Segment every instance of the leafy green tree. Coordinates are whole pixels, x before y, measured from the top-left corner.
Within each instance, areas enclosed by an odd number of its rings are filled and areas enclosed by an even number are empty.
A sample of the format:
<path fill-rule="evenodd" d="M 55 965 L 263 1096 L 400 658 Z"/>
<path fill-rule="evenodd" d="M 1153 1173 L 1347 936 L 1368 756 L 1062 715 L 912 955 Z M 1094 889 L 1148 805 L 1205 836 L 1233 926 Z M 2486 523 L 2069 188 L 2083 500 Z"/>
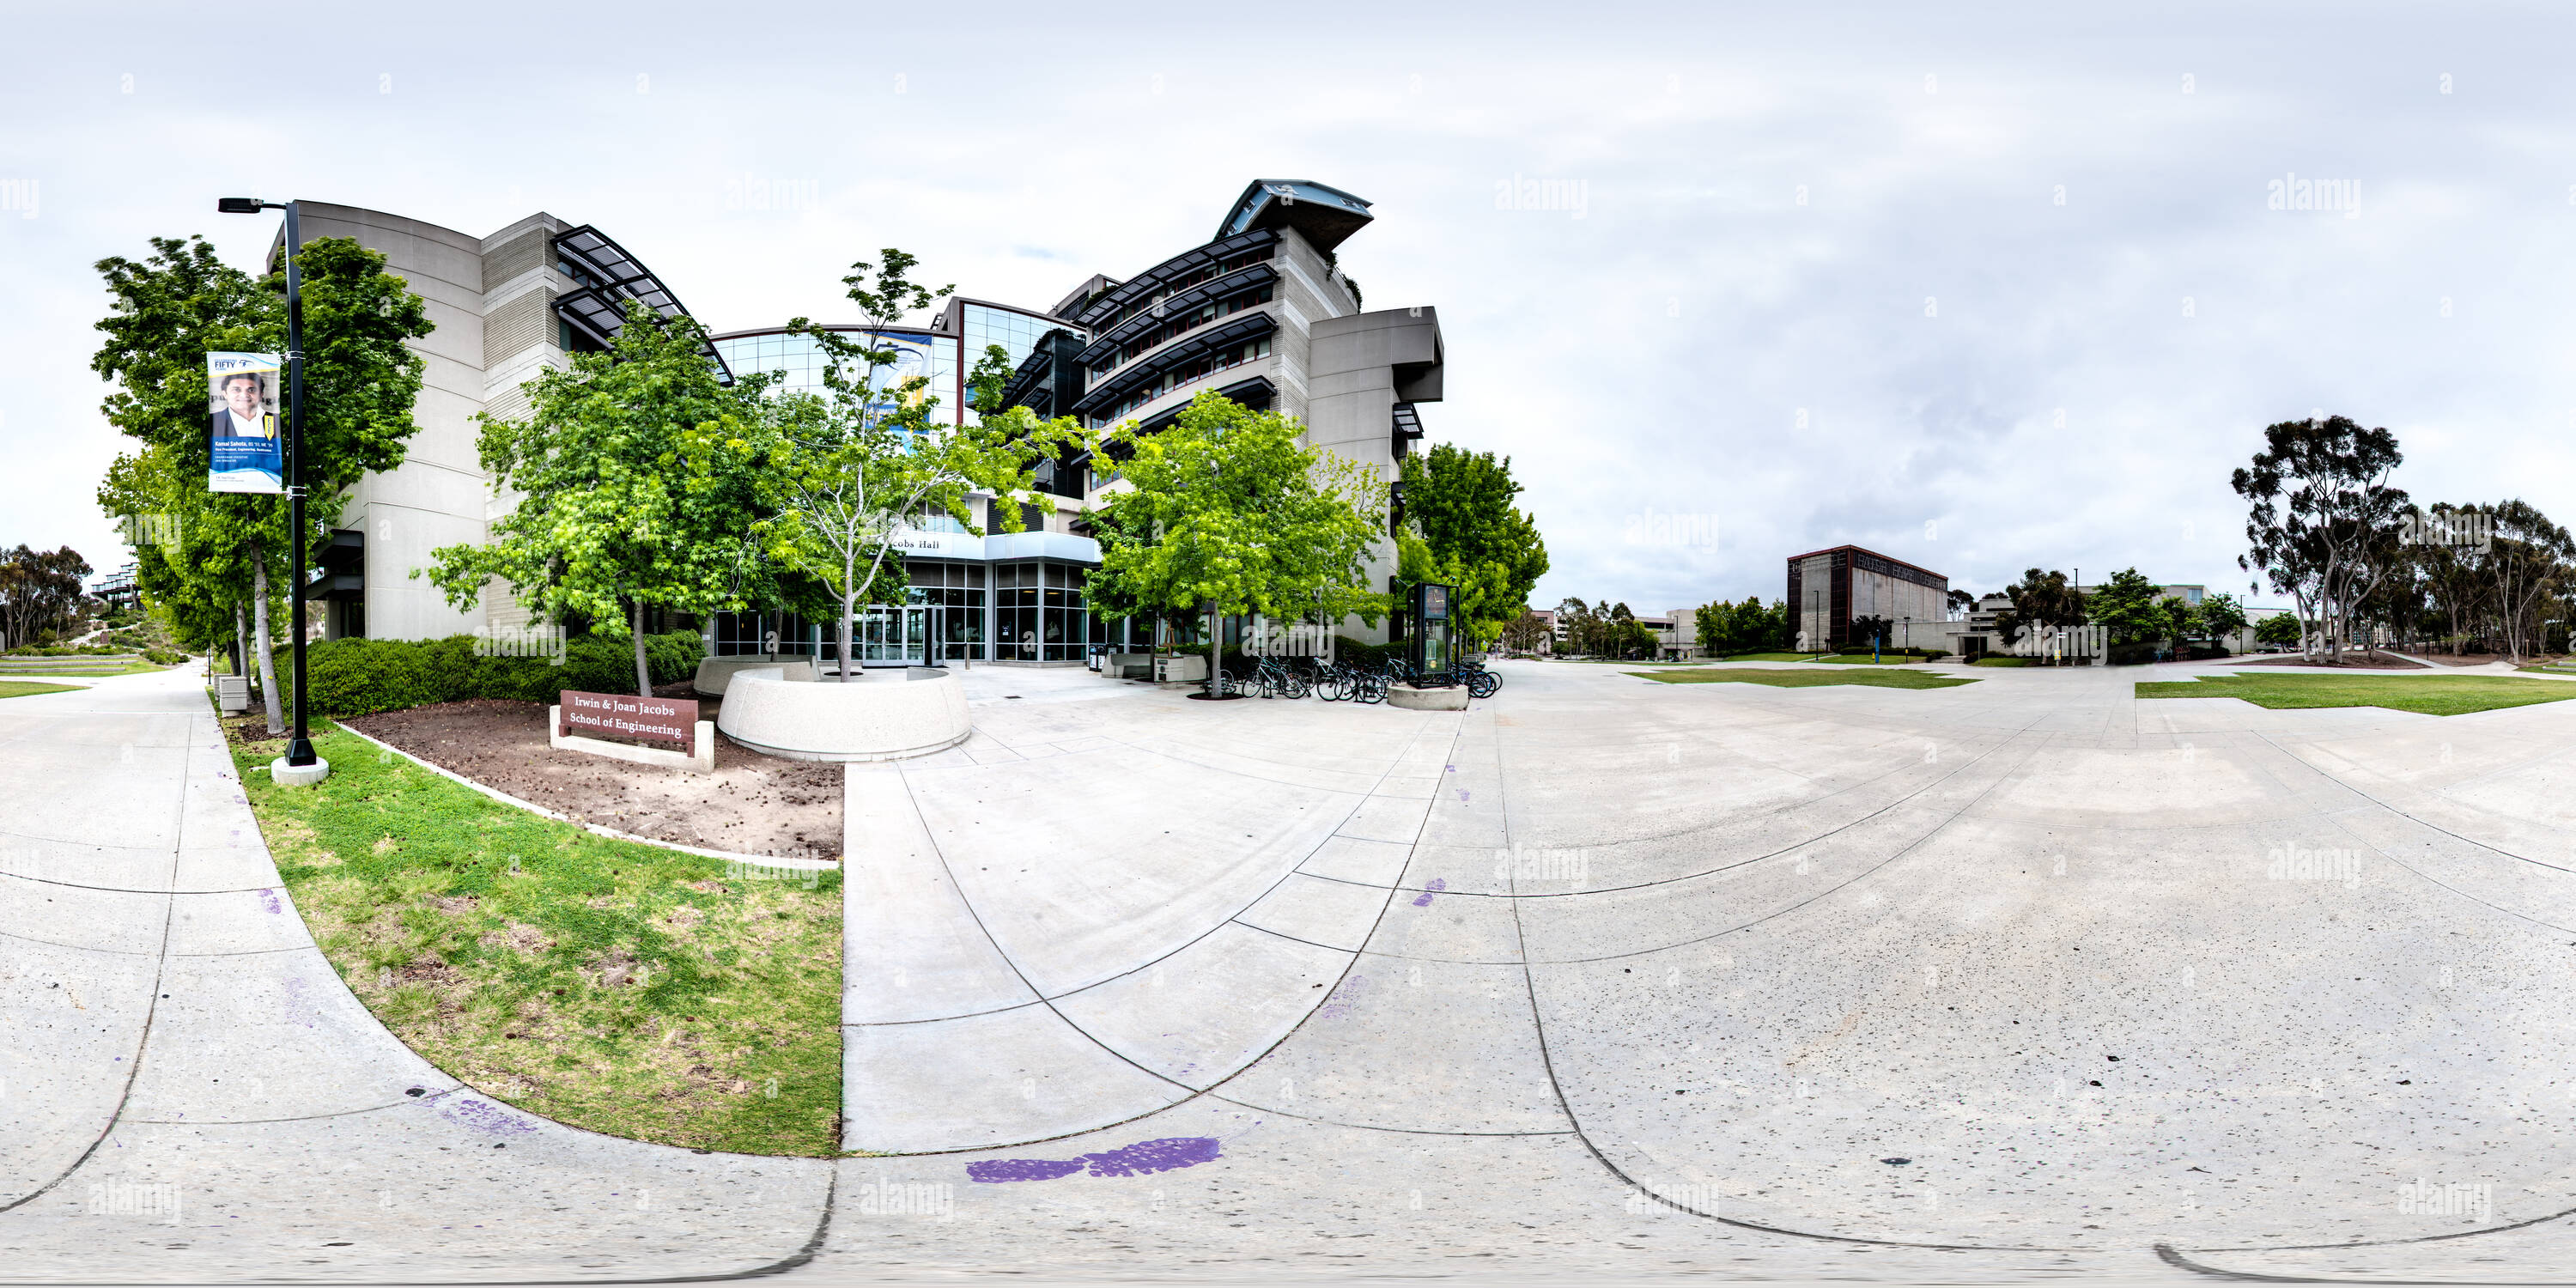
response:
<path fill-rule="evenodd" d="M 836 599 L 841 680 L 853 680 L 853 621 L 858 604 L 891 601 L 902 589 L 900 560 L 890 560 L 894 531 L 940 512 L 981 537 L 971 501 L 978 492 L 991 496 L 993 516 L 1005 532 L 1024 530 L 1023 506 L 1053 511 L 1053 499 L 1037 488 L 1037 466 L 1085 450 L 1089 438 L 1071 418 L 1042 423 L 1024 407 L 1002 411 L 997 404 L 1010 370 L 1005 349 L 990 345 L 968 378 L 979 419 L 956 427 L 940 424 L 926 375 L 892 380 L 901 352 L 881 338 L 885 331 L 951 293 L 954 286 L 931 290 L 910 280 L 917 258 L 888 247 L 877 264 L 861 260 L 843 280 L 863 322 L 857 339 L 797 317 L 789 329 L 812 339 L 824 357 L 824 392 L 777 398 L 760 419 L 708 428 L 692 437 L 688 450 L 693 465 L 714 475 L 749 467 L 761 480 L 760 543 L 774 561 L 823 584 Z"/>
<path fill-rule="evenodd" d="M 1694 640 L 1697 648 L 1704 654 L 1711 657 L 1723 657 L 1730 640 L 1732 605 L 1721 600 L 1693 609 Z"/>
<path fill-rule="evenodd" d="M 1539 652 L 1550 636 L 1550 623 L 1535 611 L 1525 607 L 1503 630 L 1502 641 L 1504 648 L 1523 653 Z"/>
<path fill-rule="evenodd" d="M 1996 614 L 1995 623 L 1998 634 L 2009 649 L 2023 634 L 2036 629 L 2060 629 L 2081 624 L 2086 620 L 2085 596 L 2071 585 L 2065 573 L 2031 567 L 2019 582 L 2007 586 L 2003 592 L 2012 605 Z"/>
<path fill-rule="evenodd" d="M 639 697 L 651 695 L 644 617 L 651 608 L 704 614 L 740 604 L 738 570 L 753 521 L 754 464 L 746 454 L 720 453 L 691 457 L 692 431 L 757 424 L 767 413 L 757 375 L 727 388 L 704 354 L 704 331 L 690 318 L 667 319 L 632 301 L 612 351 L 574 354 L 569 369 L 548 369 L 524 385 L 531 409 L 523 421 L 481 416 L 480 455 L 494 486 L 519 493 L 515 509 L 490 524 L 490 542 L 438 548 L 428 578 L 458 607 L 475 603 L 489 578 L 507 582 L 521 604 L 546 621 L 583 618 L 602 636 L 631 636 Z"/>
<path fill-rule="evenodd" d="M 2404 458 L 2393 435 L 2384 428 L 2366 429 L 2344 416 L 2275 423 L 2265 429 L 2266 447 L 2230 477 L 2233 489 L 2249 503 L 2248 552 L 2239 558 L 2240 567 L 2267 577 L 2275 591 L 2293 596 L 2301 617 L 2319 622 L 2318 640 L 2338 659 L 2349 638 L 2352 613 L 2402 555 L 2397 538 L 2398 521 L 2410 508 L 2405 491 L 2388 486 L 2388 479 Z"/>
<path fill-rule="evenodd" d="M 68 544 L 55 551 L 40 551 L 23 544 L 0 555 L 0 641 L 10 648 L 47 643 L 69 627 L 82 600 L 82 578 L 95 570 Z"/>
<path fill-rule="evenodd" d="M 1550 562 L 1533 517 L 1512 505 L 1522 486 L 1512 478 L 1509 458 L 1437 443 L 1428 452 L 1407 455 L 1400 466 L 1404 524 L 1424 545 L 1427 558 L 1416 561 L 1419 577 L 1405 571 L 1399 543 L 1400 582 L 1438 581 L 1455 586 L 1451 610 L 1474 642 L 1490 639 L 1519 612 Z"/>
<path fill-rule="evenodd" d="M 2304 635 L 2300 619 L 2295 613 L 2281 612 L 2265 617 L 2256 627 L 2256 638 L 2259 643 L 2284 647 L 2293 647 L 2303 645 Z"/>
<path fill-rule="evenodd" d="M 269 732 L 283 732 L 271 647 L 288 593 L 281 564 L 292 543 L 284 497 L 209 492 L 205 354 L 210 351 L 283 352 L 286 327 L 283 271 L 257 277 L 224 263 L 201 237 L 151 239 L 152 253 L 139 261 L 113 255 L 96 263 L 112 301 L 92 368 L 115 385 L 101 408 L 109 421 L 140 445 L 113 464 L 96 494 L 102 508 L 155 534 L 137 545 L 138 583 L 147 600 L 166 610 L 188 648 L 206 648 L 250 610 Z M 349 238 L 320 238 L 301 248 L 305 398 L 299 449 L 311 543 L 335 525 L 346 490 L 368 473 L 393 469 L 403 461 L 425 362 L 408 344 L 433 330 L 422 301 L 401 278 L 384 272 L 384 257 Z"/>
<path fill-rule="evenodd" d="M 2237 636 L 2246 626 L 2247 618 L 2242 606 L 2231 593 L 2217 592 L 2205 596 L 2199 610 L 2199 623 L 2202 629 L 2213 642 L 2222 643 Z"/>
<path fill-rule="evenodd" d="M 2090 596 L 2087 611 L 2092 622 L 2105 628 L 2113 644 L 2166 639 L 2173 633 L 2174 619 L 2163 602 L 2162 587 L 2131 568 L 2116 573 Z"/>
<path fill-rule="evenodd" d="M 1372 623 L 1389 608 L 1385 597 L 1368 589 L 1367 560 L 1385 526 L 1387 484 L 1360 463 L 1300 443 L 1301 425 L 1276 411 L 1254 412 L 1209 390 L 1198 395 L 1168 428 L 1146 435 L 1125 424 L 1102 439 L 1099 450 L 1123 459 L 1123 486 L 1093 511 L 1103 564 L 1090 578 L 1097 602 L 1135 611 L 1202 611 L 1210 620 L 1210 694 L 1214 693 L 1218 617 L 1256 613 L 1280 619 L 1336 622 L 1354 614 Z"/>

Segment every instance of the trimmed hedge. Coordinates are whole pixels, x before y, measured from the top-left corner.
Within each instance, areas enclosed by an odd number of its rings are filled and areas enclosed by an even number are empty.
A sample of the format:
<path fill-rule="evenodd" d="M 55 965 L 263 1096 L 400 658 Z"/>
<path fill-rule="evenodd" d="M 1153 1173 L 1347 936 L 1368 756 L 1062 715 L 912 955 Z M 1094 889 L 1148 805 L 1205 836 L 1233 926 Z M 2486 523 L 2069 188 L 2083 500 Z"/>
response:
<path fill-rule="evenodd" d="M 1336 635 L 1335 646 L 1335 660 L 1370 669 L 1382 669 L 1389 656 L 1405 656 L 1402 644 L 1376 645 Z"/>
<path fill-rule="evenodd" d="M 564 689 L 610 693 L 630 693 L 635 683 L 632 641 L 592 635 L 569 641 L 560 667 L 541 657 L 477 656 L 477 637 L 462 635 L 427 641 L 343 639 L 316 642 L 306 649 L 311 709 L 320 715 L 353 716 L 477 698 L 552 703 Z M 692 676 L 704 650 L 701 637 L 692 631 L 646 637 L 647 664 L 656 686 Z"/>

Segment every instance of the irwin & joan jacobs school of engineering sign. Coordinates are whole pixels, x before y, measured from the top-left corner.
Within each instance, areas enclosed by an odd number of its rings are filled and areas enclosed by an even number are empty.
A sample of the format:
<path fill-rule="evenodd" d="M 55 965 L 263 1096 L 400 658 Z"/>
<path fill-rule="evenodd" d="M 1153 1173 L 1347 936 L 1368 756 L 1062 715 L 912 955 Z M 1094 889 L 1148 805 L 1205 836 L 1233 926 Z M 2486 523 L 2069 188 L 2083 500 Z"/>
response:
<path fill-rule="evenodd" d="M 693 755 L 699 704 L 694 700 L 568 691 L 560 691 L 559 735 L 601 737 L 672 743 Z"/>

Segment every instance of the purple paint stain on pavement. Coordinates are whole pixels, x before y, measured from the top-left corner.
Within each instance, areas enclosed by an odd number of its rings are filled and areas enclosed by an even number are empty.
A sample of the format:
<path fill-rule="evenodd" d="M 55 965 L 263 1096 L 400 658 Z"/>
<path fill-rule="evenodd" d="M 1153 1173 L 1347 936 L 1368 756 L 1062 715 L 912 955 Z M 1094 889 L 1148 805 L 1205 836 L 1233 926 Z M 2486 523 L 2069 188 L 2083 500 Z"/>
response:
<path fill-rule="evenodd" d="M 282 905 L 274 890 L 265 888 L 257 892 L 264 911 L 272 915 L 282 914 Z"/>
<path fill-rule="evenodd" d="M 537 1131 L 534 1125 L 488 1102 L 468 1097 L 441 1106 L 441 1115 L 453 1122 L 490 1134 L 527 1134 Z"/>
<path fill-rule="evenodd" d="M 1463 802 L 1470 800 L 1470 792 L 1466 789 L 1459 789 L 1458 793 L 1459 799 Z"/>
<path fill-rule="evenodd" d="M 1422 894 L 1412 901 L 1414 907 L 1429 907 L 1433 901 L 1433 893 L 1446 890 L 1445 879 L 1435 878 L 1427 882 Z"/>
<path fill-rule="evenodd" d="M 1185 1137 L 1151 1140 L 1100 1153 L 1082 1155 L 1081 1159 L 1089 1165 L 1091 1175 L 1099 1177 L 1120 1177 L 1180 1169 L 1221 1158 L 1217 1138 Z"/>
<path fill-rule="evenodd" d="M 1318 1012 L 1320 1018 L 1328 1020 L 1340 1019 L 1347 1015 L 1360 996 L 1366 992 L 1369 985 L 1368 977 L 1359 975 L 1352 975 L 1343 980 L 1327 997 Z"/>
<path fill-rule="evenodd" d="M 1024 1181 L 1050 1180 L 1082 1171 L 1084 1165 L 1079 1161 L 1019 1159 L 975 1161 L 966 1165 L 969 1181 L 981 1183 L 1004 1183 Z"/>
<path fill-rule="evenodd" d="M 977 1161 L 966 1165 L 970 1181 L 981 1183 L 1004 1183 L 1056 1179 L 1087 1170 L 1091 1176 L 1104 1178 L 1125 1177 L 1181 1169 L 1221 1158 L 1220 1143 L 1216 1138 L 1186 1137 L 1144 1141 L 1112 1150 L 1081 1155 L 1071 1160 L 1012 1159 Z"/>

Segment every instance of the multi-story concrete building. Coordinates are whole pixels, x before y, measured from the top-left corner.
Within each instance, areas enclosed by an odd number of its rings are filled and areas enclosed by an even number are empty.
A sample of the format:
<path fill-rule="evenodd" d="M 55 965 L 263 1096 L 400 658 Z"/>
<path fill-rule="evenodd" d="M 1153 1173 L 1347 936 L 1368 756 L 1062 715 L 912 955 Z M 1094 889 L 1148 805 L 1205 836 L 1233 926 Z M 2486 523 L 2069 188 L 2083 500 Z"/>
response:
<path fill-rule="evenodd" d="M 1363 313 L 1358 287 L 1339 271 L 1335 248 L 1372 220 L 1367 202 L 1326 185 L 1305 181 L 1255 181 L 1227 213 L 1213 238 L 1125 280 L 1094 276 L 1047 310 L 952 296 L 928 323 L 877 337 L 906 356 L 894 378 L 926 377 L 948 424 L 970 416 L 965 377 L 990 344 L 1018 365 L 1005 401 L 1101 428 L 1130 419 L 1157 430 L 1203 389 L 1300 418 L 1309 443 L 1365 463 L 1392 483 L 1408 444 L 1423 432 L 1415 405 L 1441 398 L 1443 357 L 1436 311 L 1424 306 Z M 429 566 L 436 547 L 485 541 L 489 524 L 513 503 L 480 468 L 477 414 L 516 417 L 529 411 L 522 385 L 574 352 L 611 346 L 630 299 L 672 318 L 687 312 L 662 280 L 602 231 L 539 212 L 483 237 L 381 212 L 306 201 L 299 210 L 305 237 L 347 236 L 378 251 L 424 300 L 435 331 L 414 344 L 427 363 L 406 462 L 358 483 L 317 561 L 314 594 L 328 601 L 329 634 L 418 639 L 526 624 L 510 587 L 496 584 L 461 612 L 411 571 Z M 1003 534 L 987 507 L 982 538 L 941 517 L 899 533 L 914 602 L 868 610 L 859 630 L 862 660 L 891 663 L 969 660 L 1076 663 L 1090 644 L 1130 646 L 1136 626 L 1094 618 L 1082 600 L 1085 572 L 1099 560 L 1080 513 L 1115 481 L 1072 461 L 1040 482 L 1060 499 L 1057 515 L 1023 514 L 1029 531 Z M 771 327 L 715 333 L 710 356 L 728 371 L 782 371 L 787 389 L 821 384 L 814 343 Z M 701 624 L 716 652 L 822 647 L 835 631 L 782 614 L 721 614 Z M 1371 574 L 1392 574 L 1391 542 Z"/>
<path fill-rule="evenodd" d="M 523 417 L 529 408 L 520 386 L 570 351 L 605 348 L 623 324 L 624 302 L 639 299 L 667 317 L 685 313 L 676 297 L 638 261 L 598 230 L 539 212 L 482 238 L 394 214 L 303 201 L 299 216 L 305 238 L 348 237 L 384 254 L 389 268 L 422 297 L 434 330 L 411 346 L 425 358 L 424 383 L 413 410 L 417 426 L 402 466 L 363 478 L 352 490 L 332 539 L 315 554 L 314 594 L 325 601 L 329 635 L 421 639 L 524 624 L 528 616 L 503 585 L 488 586 L 480 604 L 458 611 L 429 581 L 409 574 L 432 564 L 436 547 L 485 541 L 490 519 L 507 512 L 511 498 L 495 491 L 480 464 L 478 413 Z M 282 231 L 270 259 L 283 254 Z"/>
<path fill-rule="evenodd" d="M 1122 281 L 1096 275 L 1054 309 L 1069 327 L 1063 348 L 1029 359 L 1013 386 L 1014 394 L 1052 380 L 1054 397 L 1040 413 L 1074 415 L 1095 430 L 1132 419 L 1146 433 L 1170 423 L 1197 394 L 1210 389 L 1254 409 L 1274 409 L 1304 423 L 1306 443 L 1359 462 L 1393 485 L 1410 444 L 1423 433 L 1417 405 L 1443 397 L 1444 352 L 1436 310 L 1426 306 L 1363 312 L 1360 290 L 1338 267 L 1337 247 L 1372 220 L 1368 201 L 1312 181 L 1261 180 L 1247 186 L 1209 240 Z M 1371 565 L 1372 578 L 1390 587 L 1394 552 L 1390 542 Z M 1097 472 L 1088 479 L 1087 502 L 1117 483 Z M 1338 623 L 1342 633 L 1383 639 L 1385 629 Z M 1400 489 L 1389 526 L 1402 523 Z"/>
<path fill-rule="evenodd" d="M 1940 646 L 1939 632 L 1947 617 L 1947 576 L 1848 544 L 1789 557 L 1787 564 L 1787 599 L 1794 648 L 1818 651 L 1858 643 L 1851 626 L 1856 617 L 1883 618 L 1895 627 L 1888 641 L 1897 646 Z"/>

